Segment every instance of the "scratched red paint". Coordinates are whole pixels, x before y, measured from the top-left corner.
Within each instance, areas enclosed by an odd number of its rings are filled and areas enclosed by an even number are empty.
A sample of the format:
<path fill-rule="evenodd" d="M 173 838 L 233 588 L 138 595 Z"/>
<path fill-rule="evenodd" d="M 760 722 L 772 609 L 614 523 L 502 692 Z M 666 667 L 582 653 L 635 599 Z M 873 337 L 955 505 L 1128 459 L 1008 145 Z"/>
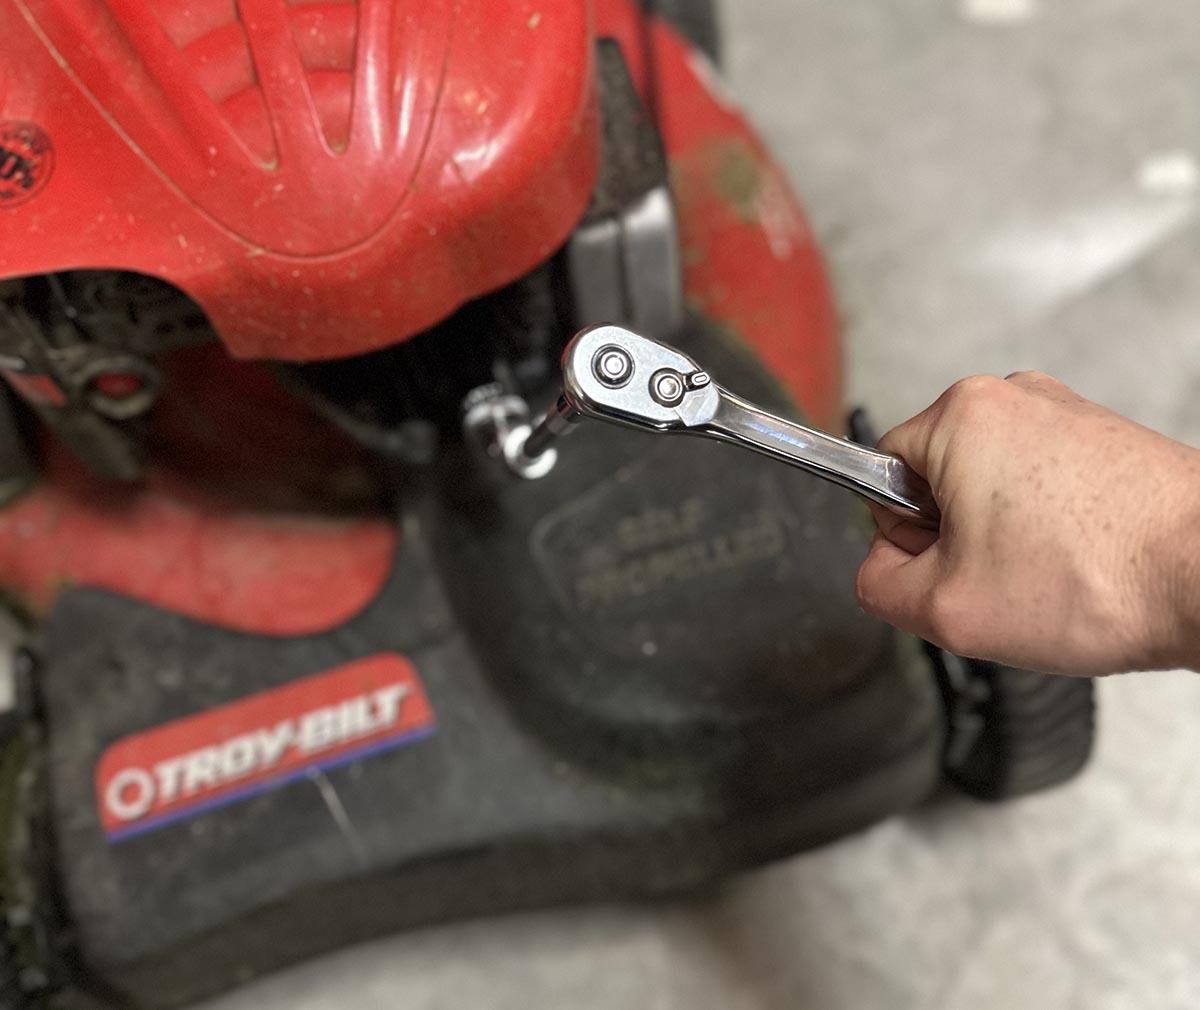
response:
<path fill-rule="evenodd" d="M 329 488 L 364 480 L 355 447 L 281 391 L 262 367 L 229 359 L 210 346 L 175 355 L 155 430 L 155 462 L 142 486 L 125 486 L 91 477 L 66 449 L 51 440 L 46 447 L 46 477 L 36 488 L 0 512 L 0 587 L 37 615 L 46 613 L 64 585 L 78 584 L 108 589 L 216 625 L 265 634 L 293 635 L 314 633 L 340 625 L 376 596 L 390 570 L 397 540 L 392 522 L 360 501 L 334 502 Z"/>
<path fill-rule="evenodd" d="M 707 88 L 705 65 L 671 28 L 657 21 L 652 34 L 660 104 L 659 111 L 679 206 L 687 296 L 691 302 L 745 340 L 790 390 L 811 420 L 834 431 L 844 427 L 840 350 L 836 312 L 821 254 L 784 176 L 740 113 Z"/>

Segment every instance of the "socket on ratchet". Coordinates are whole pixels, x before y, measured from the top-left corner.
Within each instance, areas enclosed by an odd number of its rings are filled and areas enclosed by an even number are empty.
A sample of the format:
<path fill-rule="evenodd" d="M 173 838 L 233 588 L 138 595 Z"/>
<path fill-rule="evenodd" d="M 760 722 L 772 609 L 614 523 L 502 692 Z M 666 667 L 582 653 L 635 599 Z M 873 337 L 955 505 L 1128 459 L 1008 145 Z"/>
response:
<path fill-rule="evenodd" d="M 899 457 L 870 449 L 769 413 L 719 386 L 705 369 L 679 350 L 615 325 L 601 325 L 582 330 L 567 347 L 563 357 L 563 390 L 556 406 L 530 430 L 520 432 L 521 444 L 506 447 L 505 457 L 527 465 L 548 451 L 553 442 L 585 416 L 649 431 L 698 435 L 739 445 L 797 467 L 849 489 L 922 527 L 937 529 L 941 515 L 927 483 Z"/>

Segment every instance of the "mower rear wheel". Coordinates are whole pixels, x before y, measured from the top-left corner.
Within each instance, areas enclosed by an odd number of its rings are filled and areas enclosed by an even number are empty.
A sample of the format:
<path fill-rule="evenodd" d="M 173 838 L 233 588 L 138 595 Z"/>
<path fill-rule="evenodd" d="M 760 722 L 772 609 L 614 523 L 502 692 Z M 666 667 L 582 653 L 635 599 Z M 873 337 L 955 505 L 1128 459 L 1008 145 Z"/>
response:
<path fill-rule="evenodd" d="M 642 0 L 646 12 L 662 17 L 673 25 L 688 39 L 704 52 L 719 67 L 722 63 L 721 53 L 722 49 L 720 25 L 715 0 Z"/>
<path fill-rule="evenodd" d="M 1095 732 L 1095 700 L 1093 683 L 1087 679 L 1044 674 L 982 661 L 961 659 L 933 649 L 932 653 L 948 714 L 949 730 L 944 761 L 945 778 L 963 792 L 981 800 L 998 801 L 1031 794 L 1065 782 L 1080 772 L 1090 758 Z"/>

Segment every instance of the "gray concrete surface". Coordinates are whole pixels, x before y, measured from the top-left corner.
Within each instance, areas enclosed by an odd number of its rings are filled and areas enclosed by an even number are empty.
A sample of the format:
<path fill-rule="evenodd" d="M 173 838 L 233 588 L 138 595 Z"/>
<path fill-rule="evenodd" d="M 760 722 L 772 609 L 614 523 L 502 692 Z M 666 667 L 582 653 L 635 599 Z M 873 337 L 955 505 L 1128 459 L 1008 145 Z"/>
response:
<path fill-rule="evenodd" d="M 731 0 L 727 14 L 732 82 L 783 159 L 828 249 L 846 319 L 852 392 L 887 425 L 915 412 L 961 374 L 1034 367 L 1053 372 L 1086 394 L 1186 439 L 1200 440 L 1200 239 L 1196 227 L 1200 118 L 1200 11 L 1192 0 Z M 887 823 L 849 841 L 736 880 L 700 902 L 652 908 L 556 912 L 455 926 L 398 937 L 317 961 L 209 1004 L 209 1010 L 356 1008 L 754 1010 L 1011 1010 L 1015 1008 L 1184 1010 L 1200 1003 L 1200 677 L 1172 672 L 1104 682 L 1099 754 L 1084 780 L 1059 792 L 994 809 L 957 802 Z"/>

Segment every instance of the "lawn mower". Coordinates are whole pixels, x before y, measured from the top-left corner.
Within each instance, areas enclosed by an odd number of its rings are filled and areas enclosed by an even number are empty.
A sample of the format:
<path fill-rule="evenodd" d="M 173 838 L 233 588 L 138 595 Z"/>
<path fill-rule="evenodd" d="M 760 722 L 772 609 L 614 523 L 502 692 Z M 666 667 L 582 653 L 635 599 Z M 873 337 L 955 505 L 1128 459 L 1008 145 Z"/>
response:
<path fill-rule="evenodd" d="M 554 467 L 515 475 L 496 436 L 555 409 L 563 350 L 576 330 L 604 322 L 670 345 L 770 412 L 870 442 L 864 415 L 843 413 L 836 311 L 817 245 L 784 176 L 725 92 L 713 7 L 693 0 L 0 0 L 0 603 L 19 629 L 0 645 L 0 1006 L 180 1006 L 305 957 L 401 928 L 528 907 L 677 893 L 838 838 L 925 801 L 947 782 L 989 800 L 1065 782 L 1085 765 L 1092 739 L 1091 685 L 954 657 L 893 632 L 858 609 L 852 584 L 872 529 L 867 511 L 842 489 L 730 447 L 595 424 L 556 444 Z"/>

